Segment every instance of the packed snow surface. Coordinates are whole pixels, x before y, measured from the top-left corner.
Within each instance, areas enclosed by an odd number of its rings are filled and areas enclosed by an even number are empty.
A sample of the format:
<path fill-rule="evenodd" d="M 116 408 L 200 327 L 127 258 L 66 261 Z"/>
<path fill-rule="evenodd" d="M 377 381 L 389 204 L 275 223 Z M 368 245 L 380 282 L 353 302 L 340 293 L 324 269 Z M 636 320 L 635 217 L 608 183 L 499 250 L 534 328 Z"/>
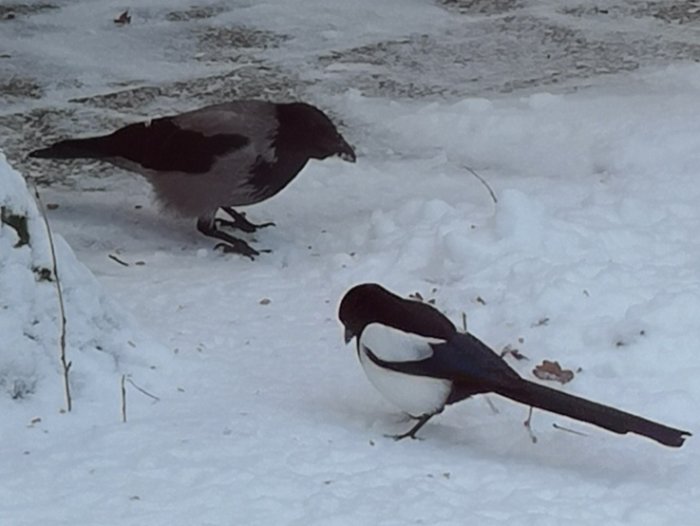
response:
<path fill-rule="evenodd" d="M 140 3 L 130 27 L 113 27 L 120 8 L 106 1 L 75 2 L 6 20 L 22 39 L 0 39 L 12 66 L 39 86 L 34 96 L 16 96 L 2 112 L 8 155 L 28 175 L 55 183 L 41 189 L 66 267 L 94 291 L 74 306 L 107 305 L 113 314 L 110 341 L 135 364 L 127 370 L 81 349 L 90 368 L 71 414 L 59 414 L 63 399 L 51 350 L 35 360 L 52 379 L 36 396 L 0 399 L 0 525 L 400 525 L 693 524 L 700 510 L 700 446 L 695 435 L 680 449 L 669 449 L 637 436 L 620 436 L 542 412 L 534 412 L 535 445 L 523 427 L 527 408 L 491 395 L 496 414 L 481 396 L 449 408 L 420 431 L 421 440 L 394 442 L 383 435 L 405 431 L 411 425 L 367 382 L 352 346 L 344 346 L 336 312 L 340 296 L 353 284 L 374 280 L 403 295 L 419 292 L 461 326 L 464 312 L 469 330 L 497 350 L 516 347 L 528 360 L 507 359 L 526 378 L 541 360 L 556 360 L 576 374 L 562 389 L 699 434 L 700 207 L 700 66 L 691 61 L 698 39 L 696 18 L 677 15 L 663 1 L 638 16 L 635 2 L 601 2 L 595 12 L 584 2 L 367 2 L 276 1 L 219 3 L 154 0 Z M 211 77 L 236 67 L 235 49 L 189 49 L 191 32 L 210 27 L 255 27 L 261 40 L 247 58 L 268 65 L 258 72 L 272 83 L 258 95 L 298 94 L 329 111 L 358 150 L 358 163 L 313 162 L 277 197 L 246 210 L 251 220 L 278 223 L 250 238 L 255 247 L 273 250 L 255 260 L 217 253 L 189 222 L 162 213 L 145 182 L 134 175 L 95 164 L 27 163 L 21 159 L 32 148 L 59 137 L 96 132 L 155 113 L 171 113 L 211 102 L 232 80 Z M 482 71 L 470 87 L 448 49 L 464 49 L 470 23 L 481 31 L 473 43 Z M 121 423 L 119 377 L 126 372 L 157 401 L 127 383 L 127 423 Z M 17 285 L 0 303 L 14 305 L 11 317 L 22 316 L 24 290 Z M 557 44 L 581 33 L 602 45 L 561 50 Z M 549 75 L 538 42 L 553 54 Z M 3 231 L 0 262 L 13 242 Z M 105 338 L 105 328 L 96 323 L 83 329 Z M 565 58 L 577 53 L 583 66 L 569 65 Z M 125 97 L 105 97 L 127 85 Z M 254 73 L 239 71 L 245 87 Z M 50 320 L 54 304 L 39 309 Z M 83 45 L 75 31 L 92 36 Z M 54 303 L 48 284 L 41 294 Z M 119 349 L 132 340 L 139 349 Z"/>

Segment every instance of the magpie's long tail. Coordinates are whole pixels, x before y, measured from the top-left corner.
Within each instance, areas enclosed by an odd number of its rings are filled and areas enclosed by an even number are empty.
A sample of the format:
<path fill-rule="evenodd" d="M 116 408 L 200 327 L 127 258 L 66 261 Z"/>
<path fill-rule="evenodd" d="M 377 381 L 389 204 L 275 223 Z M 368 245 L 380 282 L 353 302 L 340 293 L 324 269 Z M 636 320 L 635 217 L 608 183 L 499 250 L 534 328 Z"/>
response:
<path fill-rule="evenodd" d="M 680 447 L 690 432 L 672 428 L 620 410 L 568 394 L 561 391 L 524 380 L 504 386 L 499 386 L 493 390 L 498 394 L 521 403 L 595 425 L 619 434 L 633 433 L 647 437 L 667 446 L 674 447 Z"/>
<path fill-rule="evenodd" d="M 82 139 L 72 139 L 60 141 L 46 148 L 36 150 L 29 153 L 29 157 L 38 158 L 63 159 L 76 159 L 81 158 L 98 159 L 110 156 L 109 149 L 104 137 L 93 137 Z"/>

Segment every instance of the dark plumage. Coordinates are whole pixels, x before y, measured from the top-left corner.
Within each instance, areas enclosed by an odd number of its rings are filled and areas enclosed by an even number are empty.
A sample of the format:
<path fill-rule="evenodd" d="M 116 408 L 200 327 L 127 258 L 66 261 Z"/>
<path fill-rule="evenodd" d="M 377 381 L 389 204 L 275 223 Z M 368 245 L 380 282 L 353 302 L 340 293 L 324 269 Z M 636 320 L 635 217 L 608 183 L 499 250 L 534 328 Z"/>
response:
<path fill-rule="evenodd" d="M 259 253 L 244 241 L 220 230 L 219 226 L 228 226 L 250 232 L 273 223 L 254 225 L 232 207 L 255 204 L 270 198 L 286 187 L 311 159 L 324 159 L 335 154 L 354 163 L 356 154 L 326 115 L 316 107 L 300 102 L 279 104 L 270 102 L 249 100 L 214 105 L 181 114 L 128 125 L 108 135 L 79 139 L 68 139 L 29 153 L 30 157 L 58 159 L 100 159 L 143 175 L 150 181 L 160 202 L 182 215 L 198 218 L 197 227 L 204 234 L 221 240 L 225 249 L 252 257 Z M 219 208 L 225 211 L 232 220 L 214 219 Z"/>
<path fill-rule="evenodd" d="M 492 392 L 521 403 L 589 423 L 619 434 L 633 433 L 647 437 L 667 446 L 680 447 L 691 433 L 669 427 L 620 410 L 587 400 L 523 379 L 497 354 L 470 333 L 459 333 L 447 317 L 428 304 L 402 298 L 375 284 L 361 284 L 349 290 L 342 299 L 338 315 L 345 328 L 346 343 L 356 337 L 358 356 L 368 378 L 383 395 L 418 421 L 409 431 L 394 438 L 415 437 L 415 433 L 433 416 L 440 413 L 445 406 L 465 399 L 473 395 Z"/>

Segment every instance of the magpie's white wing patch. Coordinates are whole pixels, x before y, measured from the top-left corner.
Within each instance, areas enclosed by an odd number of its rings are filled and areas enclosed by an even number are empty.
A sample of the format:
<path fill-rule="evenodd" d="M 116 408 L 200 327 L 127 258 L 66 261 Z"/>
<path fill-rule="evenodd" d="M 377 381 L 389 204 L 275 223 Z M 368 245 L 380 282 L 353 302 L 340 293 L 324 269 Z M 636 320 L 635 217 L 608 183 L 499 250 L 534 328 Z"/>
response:
<path fill-rule="evenodd" d="M 445 343 L 440 339 L 427 337 L 405 332 L 395 328 L 378 323 L 373 323 L 366 326 L 361 335 L 359 344 L 371 350 L 374 355 L 384 361 L 391 362 L 420 361 L 429 358 L 434 354 L 430 344 Z"/>
<path fill-rule="evenodd" d="M 414 417 L 437 413 L 442 409 L 451 391 L 451 382 L 447 380 L 406 374 L 384 368 L 373 362 L 365 352 L 365 348 L 360 347 L 359 360 L 367 377 L 372 384 L 387 400 L 406 413 Z"/>
<path fill-rule="evenodd" d="M 442 409 L 451 391 L 451 383 L 447 380 L 407 374 L 387 369 L 373 362 L 367 354 L 368 350 L 381 360 L 387 362 L 398 362 L 419 361 L 431 358 L 434 353 L 430 345 L 444 343 L 444 340 L 426 337 L 402 331 L 398 329 L 378 323 L 373 323 L 366 326 L 361 335 L 359 342 L 359 359 L 367 377 L 374 386 L 384 397 L 410 415 L 416 417 L 428 414 L 434 414 Z"/>

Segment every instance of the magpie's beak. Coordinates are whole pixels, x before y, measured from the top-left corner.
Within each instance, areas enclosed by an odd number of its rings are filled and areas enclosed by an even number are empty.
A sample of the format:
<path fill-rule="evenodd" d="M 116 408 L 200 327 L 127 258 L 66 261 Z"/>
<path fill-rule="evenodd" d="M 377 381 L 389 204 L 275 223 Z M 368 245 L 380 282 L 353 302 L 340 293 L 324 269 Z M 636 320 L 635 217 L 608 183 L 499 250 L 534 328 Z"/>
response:
<path fill-rule="evenodd" d="M 355 163 L 356 159 L 356 155 L 354 149 L 340 136 L 337 148 L 337 154 L 342 160 Z"/>
<path fill-rule="evenodd" d="M 346 328 L 344 332 L 344 338 L 345 344 L 349 344 L 351 341 L 355 336 L 353 332 L 350 329 Z"/>

